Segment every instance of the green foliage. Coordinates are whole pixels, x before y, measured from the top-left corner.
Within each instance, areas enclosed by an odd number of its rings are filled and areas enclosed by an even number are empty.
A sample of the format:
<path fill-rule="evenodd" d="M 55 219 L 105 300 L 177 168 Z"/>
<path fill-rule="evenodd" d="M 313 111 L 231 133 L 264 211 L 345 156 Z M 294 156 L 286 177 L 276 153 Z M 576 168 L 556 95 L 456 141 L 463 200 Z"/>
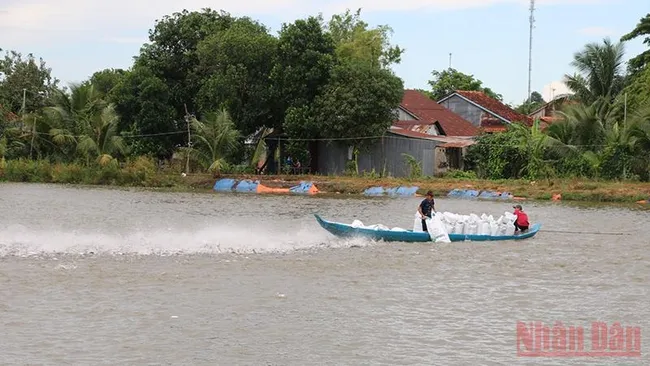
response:
<path fill-rule="evenodd" d="M 228 29 L 210 35 L 198 45 L 199 71 L 207 77 L 197 96 L 197 104 L 200 112 L 225 108 L 229 110 L 237 124 L 237 128 L 245 134 L 253 133 L 261 126 L 273 126 L 275 117 L 271 114 L 273 101 L 269 81 L 270 74 L 275 62 L 278 40 L 270 35 L 266 27 L 248 18 L 235 19 Z"/>
<path fill-rule="evenodd" d="M 74 163 L 67 164 L 57 163 L 51 163 L 45 160 L 34 161 L 26 159 L 11 160 L 7 162 L 6 167 L 0 170 L 0 180 L 19 182 L 48 183 L 66 183 L 96 185 L 142 186 L 151 187 L 170 187 L 176 184 L 176 180 L 166 175 L 162 175 L 157 171 L 155 163 L 151 159 L 144 157 L 139 157 L 134 159 L 130 159 L 121 167 L 117 164 L 110 164 L 103 166 L 96 165 L 89 167 Z"/>
<path fill-rule="evenodd" d="M 382 136 L 396 118 L 394 111 L 401 101 L 403 93 L 403 85 L 401 80 L 395 76 L 388 70 L 376 68 L 363 63 L 353 64 L 340 64 L 333 69 L 331 79 L 306 113 L 300 116 L 292 115 L 287 121 L 286 128 L 291 131 L 301 129 L 306 131 L 301 135 L 312 137 L 331 138 L 374 136 Z M 354 145 L 362 145 L 372 142 L 366 139 L 348 141 Z"/>
<path fill-rule="evenodd" d="M 650 12 L 640 19 L 640 20 L 632 31 L 626 34 L 621 37 L 621 42 L 635 39 L 644 36 L 642 43 L 649 47 L 649 49 L 632 58 L 628 62 L 628 66 L 629 70 L 633 75 L 650 65 Z"/>
<path fill-rule="evenodd" d="M 479 179 L 479 178 L 475 171 L 454 170 L 450 170 L 446 172 L 445 171 L 444 178 L 451 179 L 471 180 L 475 180 Z"/>
<path fill-rule="evenodd" d="M 335 63 L 335 46 L 330 34 L 324 31 L 321 18 L 310 17 L 305 20 L 300 19 L 291 24 L 283 24 L 279 37 L 277 60 L 270 74 L 272 92 L 279 118 L 275 127 L 281 127 L 281 123 L 286 121 L 292 113 L 300 114 L 303 112 L 291 112 L 295 109 L 299 109 L 311 104 L 318 95 L 323 87 L 329 82 L 331 70 Z M 286 131 L 292 135 L 297 133 Z"/>
<path fill-rule="evenodd" d="M 228 164 L 227 159 L 230 153 L 238 147 L 240 135 L 239 131 L 235 129 L 235 125 L 227 111 L 224 108 L 216 113 L 207 114 L 204 121 L 193 119 L 191 126 L 194 133 L 193 141 L 193 145 L 191 149 L 191 157 L 200 163 L 205 170 L 217 174 Z"/>
<path fill-rule="evenodd" d="M 13 180 L 123 184 L 163 184 L 151 181 L 156 159 L 185 164 L 187 156 L 195 171 L 249 173 L 263 160 L 275 169 L 287 155 L 307 166 L 318 153 L 316 139 L 346 139 L 345 144 L 354 148 L 355 158 L 348 163 L 354 175 L 375 173 L 358 172 L 357 156 L 374 141 L 369 136 L 382 136 L 395 118 L 394 111 L 403 97 L 403 82 L 389 68 L 400 62 L 404 49 L 390 43 L 392 29 L 386 25 L 372 27 L 361 19 L 361 11 L 340 13 L 325 22 L 320 15 L 285 23 L 277 36 L 256 20 L 207 9 L 173 13 L 157 21 L 130 69 L 102 69 L 80 84 L 62 90 L 43 60 L 9 51 L 0 62 L 0 173 Z M 650 179 L 650 69 L 647 51 L 631 59 L 628 76 L 623 73 L 624 46 L 607 40 L 589 44 L 575 54 L 572 64 L 577 73 L 566 80 L 575 94 L 568 105 L 556 114 L 561 120 L 544 129 L 538 122 L 533 126 L 511 125 L 507 132 L 480 136 L 465 158 L 470 172 L 449 172 L 447 176 L 470 179 L 476 176 L 494 179 L 522 178 L 587 177 L 602 179 Z M 472 76 L 452 69 L 434 72 L 427 95 L 437 100 L 459 89 L 481 91 L 496 99 L 503 99 Z M 647 45 L 650 13 L 622 41 L 643 37 Z M 528 114 L 545 102 L 536 91 L 516 110 Z M 406 157 L 413 178 L 423 171 L 414 158 Z M 242 144 L 252 135 L 267 137 L 272 133 L 279 139 L 253 139 L 253 144 Z M 192 146 L 188 140 L 188 123 L 191 130 Z M 299 139 L 286 142 L 284 136 Z"/>
<path fill-rule="evenodd" d="M 494 92 L 489 88 L 483 86 L 482 81 L 475 79 L 473 75 L 465 74 L 456 70 L 456 69 L 451 68 L 441 71 L 432 71 L 433 79 L 428 82 L 432 89 L 431 95 L 434 100 L 439 100 L 457 90 L 476 91 L 481 91 L 493 98 L 498 100 L 502 100 L 502 96 Z"/>
<path fill-rule="evenodd" d="M 6 52 L 4 59 L 0 59 L 0 104 L 7 111 L 20 115 L 24 112 L 27 113 L 38 112 L 44 107 L 52 104 L 50 96 L 58 89 L 59 80 L 51 76 L 51 68 L 47 67 L 43 59 L 37 60 L 31 53 L 24 59 L 22 54 L 14 51 Z M 23 111 L 23 98 L 24 96 L 25 107 Z"/>
<path fill-rule="evenodd" d="M 327 26 L 327 29 L 331 35 L 333 40 L 336 45 L 336 52 L 339 59 L 344 60 L 348 60 L 355 63 L 366 63 L 372 67 L 381 67 L 385 68 L 391 65 L 400 63 L 404 50 L 398 46 L 391 45 L 389 39 L 393 32 L 392 28 L 386 25 L 381 25 L 373 29 L 369 29 L 369 25 L 360 19 L 361 9 L 358 9 L 353 15 L 348 8 L 345 13 L 333 15 Z"/>
<path fill-rule="evenodd" d="M 541 107 L 546 103 L 540 93 L 536 91 L 533 91 L 528 99 L 527 99 L 519 106 L 513 109 L 518 112 L 527 115 L 531 113 Z"/>
<path fill-rule="evenodd" d="M 409 167 L 409 176 L 411 179 L 418 178 L 422 177 L 422 170 L 420 162 L 414 157 L 410 154 L 402 153 L 402 157 L 403 156 L 405 160 L 405 164 Z"/>
<path fill-rule="evenodd" d="M 111 90 L 108 99 L 115 104 L 117 112 L 121 117 L 119 124 L 119 129 L 123 135 L 153 135 L 134 139 L 127 139 L 132 154 L 141 155 L 153 155 L 161 159 L 170 159 L 176 146 L 186 143 L 186 134 L 176 133 L 187 129 L 185 123 L 180 123 L 175 120 L 175 109 L 171 104 L 171 93 L 169 88 L 162 79 L 154 75 L 153 71 L 146 67 L 136 66 L 125 74 Z"/>
<path fill-rule="evenodd" d="M 590 43 L 585 45 L 584 49 L 574 54 L 574 58 L 571 65 L 577 69 L 578 73 L 571 75 L 565 75 L 565 84 L 575 93 L 575 97 L 580 101 L 586 104 L 590 104 L 603 98 L 610 102 L 624 88 L 624 79 L 622 71 L 624 54 L 624 47 L 622 43 L 614 43 L 606 37 L 601 44 L 597 43 Z"/>
<path fill-rule="evenodd" d="M 502 133 L 480 135 L 477 139 L 477 143 L 469 147 L 466 157 L 466 163 L 469 168 L 474 170 L 480 178 L 494 179 L 520 178 L 528 174 L 525 170 L 528 158 L 526 153 L 526 149 L 517 142 L 518 139 L 517 132 L 512 129 Z"/>

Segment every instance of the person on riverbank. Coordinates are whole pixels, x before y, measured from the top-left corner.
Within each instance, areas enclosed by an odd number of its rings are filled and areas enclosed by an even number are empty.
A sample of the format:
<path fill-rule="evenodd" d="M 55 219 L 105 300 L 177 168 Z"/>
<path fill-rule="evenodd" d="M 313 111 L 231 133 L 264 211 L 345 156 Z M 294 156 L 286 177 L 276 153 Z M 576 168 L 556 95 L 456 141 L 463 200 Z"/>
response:
<path fill-rule="evenodd" d="M 432 213 L 435 213 L 435 202 L 433 198 L 433 192 L 429 190 L 426 194 L 426 198 L 421 202 L 418 208 L 418 212 L 421 216 L 422 228 L 424 232 L 428 232 L 427 231 L 426 219 L 432 217 Z"/>
<path fill-rule="evenodd" d="M 524 212 L 522 206 L 518 204 L 518 205 L 513 206 L 514 210 L 513 214 L 517 217 L 514 223 L 515 229 L 515 233 L 524 232 L 529 229 L 529 223 L 527 214 Z"/>

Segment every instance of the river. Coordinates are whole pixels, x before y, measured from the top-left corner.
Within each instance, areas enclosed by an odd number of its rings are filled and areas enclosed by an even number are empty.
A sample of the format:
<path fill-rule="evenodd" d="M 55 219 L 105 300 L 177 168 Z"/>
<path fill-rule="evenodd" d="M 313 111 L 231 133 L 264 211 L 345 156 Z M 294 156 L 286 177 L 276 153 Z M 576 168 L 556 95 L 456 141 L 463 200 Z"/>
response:
<path fill-rule="evenodd" d="M 641 357 L 557 357 L 535 358 L 517 356 L 517 321 L 542 321 L 552 326 L 556 321 L 585 327 L 585 347 L 590 350 L 592 320 L 640 327 L 644 337 L 650 328 L 650 240 L 647 233 L 650 212 L 632 207 L 577 205 L 551 202 L 523 203 L 532 221 L 544 223 L 536 238 L 517 242 L 426 244 L 388 243 L 336 239 L 319 227 L 311 214 L 318 213 L 327 219 L 411 228 L 419 198 L 375 198 L 264 196 L 240 194 L 170 193 L 128 189 L 91 188 L 28 184 L 0 184 L 0 364 L 7 365 L 512 365 L 516 364 L 559 365 L 650 364 L 644 342 Z M 436 198 L 437 211 L 499 215 L 512 210 L 510 203 L 472 201 Z M 612 232 L 631 235 L 568 234 L 551 231 Z"/>

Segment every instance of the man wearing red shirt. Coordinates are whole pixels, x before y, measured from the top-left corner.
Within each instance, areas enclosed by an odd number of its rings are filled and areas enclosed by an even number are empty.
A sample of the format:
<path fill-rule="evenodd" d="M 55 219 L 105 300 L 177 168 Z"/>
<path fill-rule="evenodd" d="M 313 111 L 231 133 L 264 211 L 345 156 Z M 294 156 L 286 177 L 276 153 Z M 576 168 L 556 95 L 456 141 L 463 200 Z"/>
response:
<path fill-rule="evenodd" d="M 515 233 L 523 232 L 529 229 L 529 223 L 527 214 L 523 212 L 523 209 L 521 205 L 516 205 L 512 207 L 515 209 L 513 214 L 517 217 L 517 218 L 514 223 L 515 229 Z"/>

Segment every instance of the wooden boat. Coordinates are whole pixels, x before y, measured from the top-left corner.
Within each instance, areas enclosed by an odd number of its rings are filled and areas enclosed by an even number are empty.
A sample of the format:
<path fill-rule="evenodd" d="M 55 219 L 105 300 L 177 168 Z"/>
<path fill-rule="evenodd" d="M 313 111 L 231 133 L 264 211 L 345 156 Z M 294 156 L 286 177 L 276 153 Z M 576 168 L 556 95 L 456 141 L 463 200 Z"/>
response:
<path fill-rule="evenodd" d="M 429 233 L 423 232 L 414 232 L 411 230 L 402 231 L 382 230 L 376 230 L 368 228 L 356 228 L 346 224 L 332 222 L 322 219 L 319 215 L 315 214 L 316 219 L 320 225 L 322 227 L 329 232 L 338 237 L 362 237 L 377 240 L 396 242 L 430 242 L 431 240 Z M 482 235 L 448 234 L 451 242 L 464 241 L 491 241 L 520 240 L 530 238 L 536 235 L 541 228 L 541 224 L 537 223 L 531 226 L 528 231 L 519 234 L 498 236 Z"/>

